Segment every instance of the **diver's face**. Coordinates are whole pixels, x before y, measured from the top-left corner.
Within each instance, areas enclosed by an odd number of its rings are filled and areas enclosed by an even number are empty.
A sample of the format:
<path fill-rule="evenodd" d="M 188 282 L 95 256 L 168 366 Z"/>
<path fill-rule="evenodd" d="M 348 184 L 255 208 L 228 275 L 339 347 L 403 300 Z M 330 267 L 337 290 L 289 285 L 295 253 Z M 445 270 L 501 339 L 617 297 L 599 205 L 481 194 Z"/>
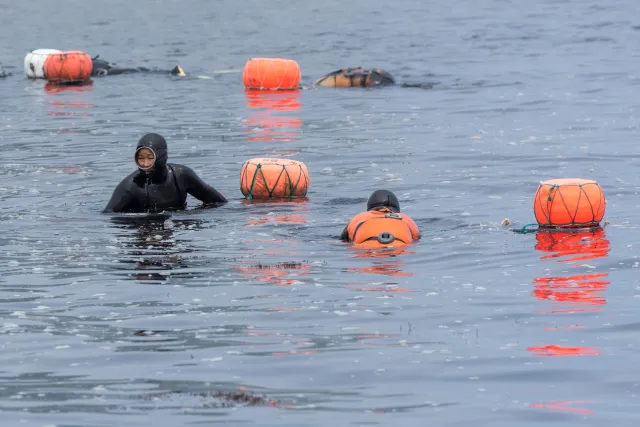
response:
<path fill-rule="evenodd" d="M 147 171 L 151 170 L 153 168 L 155 161 L 155 157 L 154 153 L 151 149 L 147 148 L 143 148 L 138 150 L 136 154 L 136 163 L 140 169 Z"/>

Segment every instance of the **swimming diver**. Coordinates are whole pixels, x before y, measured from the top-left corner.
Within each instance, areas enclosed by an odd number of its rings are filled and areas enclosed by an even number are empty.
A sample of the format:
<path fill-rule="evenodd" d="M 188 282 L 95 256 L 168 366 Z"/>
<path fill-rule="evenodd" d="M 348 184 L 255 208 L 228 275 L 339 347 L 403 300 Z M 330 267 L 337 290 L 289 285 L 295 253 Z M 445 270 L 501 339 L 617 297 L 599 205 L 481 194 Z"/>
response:
<path fill-rule="evenodd" d="M 370 69 L 364 69 L 361 67 L 347 68 L 334 71 L 323 76 L 314 83 L 315 86 L 332 87 L 368 87 L 387 86 L 396 84 L 395 80 L 390 73 L 378 68 Z M 433 87 L 433 83 L 403 83 L 401 87 L 411 87 L 429 89 Z"/>
<path fill-rule="evenodd" d="M 121 68 L 115 64 L 101 59 L 99 59 L 99 54 L 92 59 L 93 68 L 91 76 L 99 76 L 114 75 L 135 73 L 142 72 L 146 73 L 169 74 L 175 76 L 183 77 L 186 75 L 183 69 L 178 65 L 168 71 L 164 70 L 150 69 L 145 67 L 125 68 Z"/>
<path fill-rule="evenodd" d="M 340 237 L 341 240 L 359 244 L 370 243 L 378 247 L 392 244 L 396 246 L 400 243 L 407 244 L 420 239 L 420 234 L 417 224 L 408 216 L 400 213 L 400 205 L 398 199 L 390 190 L 376 190 L 370 196 L 367 202 L 367 211 L 353 217 L 343 231 Z"/>
<path fill-rule="evenodd" d="M 12 74 L 8 72 L 4 70 L 4 69 L 1 65 L 0 67 L 0 78 L 4 78 L 7 77 Z"/>
<path fill-rule="evenodd" d="M 165 210 L 186 209 L 187 194 L 191 195 L 207 206 L 227 203 L 227 199 L 215 189 L 203 182 L 193 170 L 186 166 L 178 164 L 167 163 L 168 155 L 167 144 L 163 136 L 151 132 L 139 139 L 134 156 L 138 169 L 122 180 L 115 189 L 111 198 L 102 213 L 121 212 L 159 212 Z"/>

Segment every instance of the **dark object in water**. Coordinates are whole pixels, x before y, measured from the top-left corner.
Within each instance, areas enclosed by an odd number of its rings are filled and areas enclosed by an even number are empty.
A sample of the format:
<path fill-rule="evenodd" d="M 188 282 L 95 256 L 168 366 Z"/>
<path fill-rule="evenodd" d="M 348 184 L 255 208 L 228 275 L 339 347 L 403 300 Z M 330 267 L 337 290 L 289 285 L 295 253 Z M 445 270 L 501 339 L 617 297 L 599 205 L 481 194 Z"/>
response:
<path fill-rule="evenodd" d="M 93 66 L 91 76 L 100 76 L 115 75 L 137 73 L 144 73 L 167 74 L 183 77 L 186 75 L 183 69 L 178 64 L 170 70 L 164 70 L 152 69 L 144 67 L 124 68 L 120 67 L 113 63 L 100 59 L 99 60 L 99 55 L 92 58 L 92 64 Z"/>
<path fill-rule="evenodd" d="M 325 75 L 316 81 L 314 85 L 326 87 L 339 87 L 343 88 L 354 87 L 366 87 L 387 86 L 396 84 L 395 80 L 390 73 L 379 68 L 365 69 L 361 67 L 347 68 L 334 71 Z M 410 88 L 432 89 L 435 83 L 409 83 L 405 82 L 400 85 L 401 87 Z"/>
<path fill-rule="evenodd" d="M 197 398 L 203 401 L 202 406 L 207 408 L 216 407 L 256 406 L 280 406 L 279 402 L 257 395 L 252 394 L 244 391 L 226 391 L 204 392 L 194 392 L 171 391 L 160 394 L 148 394 L 140 397 L 147 400 L 156 399 L 163 399 L 165 400 L 184 396 Z"/>
<path fill-rule="evenodd" d="M 370 87 L 384 85 L 392 85 L 396 82 L 389 73 L 383 70 L 376 68 L 371 70 L 360 67 L 354 68 L 346 68 L 334 71 L 322 77 L 315 82 L 315 85 L 327 87 Z"/>

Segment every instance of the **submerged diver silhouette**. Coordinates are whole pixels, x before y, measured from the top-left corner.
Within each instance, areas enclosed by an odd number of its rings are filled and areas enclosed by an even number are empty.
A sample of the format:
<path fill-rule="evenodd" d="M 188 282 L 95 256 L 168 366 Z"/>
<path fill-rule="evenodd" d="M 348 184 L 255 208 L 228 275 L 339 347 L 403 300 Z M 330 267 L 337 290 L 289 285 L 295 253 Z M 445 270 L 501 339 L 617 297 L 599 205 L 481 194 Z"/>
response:
<path fill-rule="evenodd" d="M 100 59 L 98 59 L 99 55 L 92 58 L 93 69 L 91 75 L 94 76 L 101 76 L 125 74 L 138 73 L 145 73 L 168 74 L 183 77 L 186 75 L 180 65 L 177 65 L 170 70 L 151 69 L 144 67 L 138 67 L 126 68 L 120 67 L 116 64 Z"/>

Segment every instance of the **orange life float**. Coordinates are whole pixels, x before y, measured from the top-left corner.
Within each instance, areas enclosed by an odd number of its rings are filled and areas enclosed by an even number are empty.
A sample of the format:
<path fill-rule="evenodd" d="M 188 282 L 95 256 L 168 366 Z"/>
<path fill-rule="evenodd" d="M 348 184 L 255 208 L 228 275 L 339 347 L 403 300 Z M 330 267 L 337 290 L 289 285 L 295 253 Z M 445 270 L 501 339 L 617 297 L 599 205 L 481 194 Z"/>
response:
<path fill-rule="evenodd" d="M 241 168 L 240 185 L 241 190 L 244 196 L 253 199 L 284 198 L 305 197 L 308 190 L 309 184 L 309 174 L 305 164 L 296 160 L 267 158 L 255 158 L 246 161 Z"/>
<path fill-rule="evenodd" d="M 243 71 L 243 81 L 246 89 L 273 90 L 291 90 L 297 88 L 301 77 L 300 69 L 298 63 L 293 60 L 278 58 L 252 58 L 247 61 Z"/>
<path fill-rule="evenodd" d="M 534 197 L 534 211 L 537 222 L 540 226 L 553 227 L 581 227 L 597 225 L 604 217 L 606 202 L 604 194 L 600 186 L 595 181 L 575 178 L 568 179 L 554 179 L 541 182 Z"/>
<path fill-rule="evenodd" d="M 65 52 L 50 54 L 47 58 L 44 65 L 44 73 L 45 77 L 49 82 L 56 83 L 70 83 L 81 82 L 89 80 L 91 76 L 93 65 L 91 58 L 88 54 L 80 51 L 67 51 Z"/>
<path fill-rule="evenodd" d="M 357 248 L 383 248 L 391 246 L 402 246 L 411 243 L 420 237 L 420 233 L 417 226 L 413 220 L 406 215 L 392 212 L 388 210 L 373 210 L 361 213 L 352 218 L 347 227 L 348 237 L 354 244 L 353 246 Z"/>

